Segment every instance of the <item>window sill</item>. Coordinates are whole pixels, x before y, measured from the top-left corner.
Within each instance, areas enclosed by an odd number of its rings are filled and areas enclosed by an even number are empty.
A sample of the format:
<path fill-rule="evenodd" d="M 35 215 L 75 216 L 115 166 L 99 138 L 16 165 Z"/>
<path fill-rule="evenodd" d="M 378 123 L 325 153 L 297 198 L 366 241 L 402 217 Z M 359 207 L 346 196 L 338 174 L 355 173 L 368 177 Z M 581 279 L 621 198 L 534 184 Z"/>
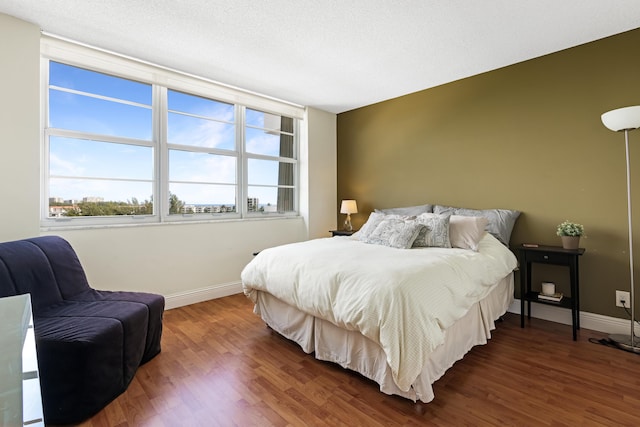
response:
<path fill-rule="evenodd" d="M 268 221 L 293 220 L 302 219 L 301 215 L 297 214 L 295 215 L 267 216 L 252 216 L 241 218 L 207 219 L 198 219 L 173 221 L 169 220 L 161 222 L 127 223 L 94 224 L 80 225 L 74 225 L 64 222 L 59 225 L 41 224 L 40 231 L 45 232 L 75 230 L 106 229 L 113 228 L 163 227 L 168 226 L 196 225 L 209 224 L 234 223 L 243 222 Z"/>

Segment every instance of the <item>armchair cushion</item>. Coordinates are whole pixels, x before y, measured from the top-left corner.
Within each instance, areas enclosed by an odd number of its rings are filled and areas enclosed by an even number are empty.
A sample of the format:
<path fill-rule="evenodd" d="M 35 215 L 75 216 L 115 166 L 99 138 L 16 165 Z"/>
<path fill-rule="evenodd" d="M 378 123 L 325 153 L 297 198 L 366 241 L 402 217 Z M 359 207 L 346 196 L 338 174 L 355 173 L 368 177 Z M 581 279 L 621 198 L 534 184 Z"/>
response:
<path fill-rule="evenodd" d="M 37 348 L 44 416 L 46 424 L 62 424 L 79 423 L 97 412 L 126 389 L 122 375 L 114 374 L 122 371 L 124 350 L 123 331 L 121 323 L 114 319 L 83 317 L 42 317 L 33 319 Z"/>

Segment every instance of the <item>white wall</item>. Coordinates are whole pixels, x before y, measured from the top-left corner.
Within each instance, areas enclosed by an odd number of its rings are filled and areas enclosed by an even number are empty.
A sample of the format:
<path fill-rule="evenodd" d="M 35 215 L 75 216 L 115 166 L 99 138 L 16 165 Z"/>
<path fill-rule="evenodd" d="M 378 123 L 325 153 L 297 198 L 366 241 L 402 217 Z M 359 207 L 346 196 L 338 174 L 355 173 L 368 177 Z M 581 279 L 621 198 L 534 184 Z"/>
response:
<path fill-rule="evenodd" d="M 337 118 L 334 114 L 310 108 L 307 110 L 308 136 L 309 143 L 301 148 L 300 166 L 302 171 L 301 188 L 301 214 L 307 218 L 309 238 L 327 237 L 329 230 L 336 229 L 337 199 L 337 146 L 336 142 L 337 128 Z"/>
<path fill-rule="evenodd" d="M 39 193 L 35 190 L 39 189 L 39 158 L 40 154 L 39 137 L 39 41 L 40 33 L 38 27 L 5 15 L 0 14 L 0 182 L 0 241 L 8 240 L 37 235 L 39 231 Z"/>
<path fill-rule="evenodd" d="M 41 232 L 39 225 L 40 188 L 39 69 L 40 29 L 36 26 L 0 13 L 0 56 L 2 63 L 0 70 L 0 205 L 0 242 L 46 234 L 57 234 L 67 239 L 77 252 L 93 287 L 108 290 L 135 290 L 159 293 L 167 296 L 167 308 L 241 292 L 240 272 L 256 251 L 272 246 L 328 235 L 328 230 L 335 227 L 336 203 L 336 116 L 332 114 L 310 109 L 304 125 L 301 152 L 301 186 L 307 193 L 302 196 L 301 217 L 260 220 L 233 221 L 170 225 L 152 225 Z"/>

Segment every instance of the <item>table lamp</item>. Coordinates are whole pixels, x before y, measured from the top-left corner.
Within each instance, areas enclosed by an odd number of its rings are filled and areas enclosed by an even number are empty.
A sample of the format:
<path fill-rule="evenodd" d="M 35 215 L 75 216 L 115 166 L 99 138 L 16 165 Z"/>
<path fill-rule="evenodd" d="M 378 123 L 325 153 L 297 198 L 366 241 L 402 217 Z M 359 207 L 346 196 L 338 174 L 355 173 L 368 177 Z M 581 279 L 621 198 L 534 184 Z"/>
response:
<path fill-rule="evenodd" d="M 342 200 L 341 206 L 340 213 L 347 214 L 344 224 L 344 229 L 347 231 L 352 231 L 353 229 L 351 222 L 351 218 L 350 215 L 358 212 L 357 205 L 355 200 Z"/>

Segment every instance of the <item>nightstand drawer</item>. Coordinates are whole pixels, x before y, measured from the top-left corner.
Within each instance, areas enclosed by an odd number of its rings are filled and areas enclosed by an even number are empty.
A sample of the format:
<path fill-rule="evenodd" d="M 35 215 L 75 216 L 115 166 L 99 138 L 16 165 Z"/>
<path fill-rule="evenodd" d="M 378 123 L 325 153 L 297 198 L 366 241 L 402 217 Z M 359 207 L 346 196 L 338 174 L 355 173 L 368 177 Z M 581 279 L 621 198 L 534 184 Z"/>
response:
<path fill-rule="evenodd" d="M 557 264 L 565 265 L 568 264 L 570 255 L 558 253 L 540 252 L 530 251 L 526 253 L 526 261 L 529 262 Z"/>
<path fill-rule="evenodd" d="M 350 236 L 354 234 L 357 230 L 330 230 L 330 234 L 331 232 L 333 237 L 338 236 Z"/>

